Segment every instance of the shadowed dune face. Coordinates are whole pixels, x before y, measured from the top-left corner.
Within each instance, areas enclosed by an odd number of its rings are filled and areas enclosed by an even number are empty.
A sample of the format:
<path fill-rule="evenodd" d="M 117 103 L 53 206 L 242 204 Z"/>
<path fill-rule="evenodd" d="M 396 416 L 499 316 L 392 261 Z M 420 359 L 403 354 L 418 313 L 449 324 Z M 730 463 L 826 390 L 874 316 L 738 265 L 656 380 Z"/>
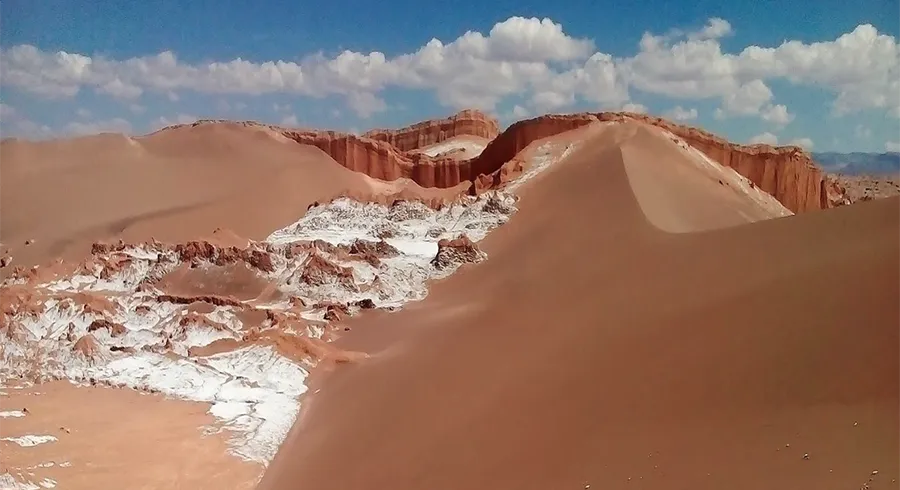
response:
<path fill-rule="evenodd" d="M 260 488 L 521 488 L 618 488 L 631 484 L 646 488 L 857 488 L 874 477 L 882 487 L 898 476 L 898 365 L 900 273 L 900 201 L 892 199 L 736 226 L 734 209 L 687 220 L 683 215 L 711 205 L 730 206 L 730 197 L 699 189 L 695 176 L 667 172 L 664 178 L 678 189 L 648 202 L 649 179 L 646 146 L 606 136 L 594 140 L 523 188 L 518 215 L 482 243 L 490 259 L 436 284 L 421 304 L 393 315 L 356 319 L 352 336 L 338 343 L 376 353 L 367 363 L 333 373 L 267 471 Z M 403 338 L 390 346 L 382 337 Z M 675 209 L 662 216 L 662 204 Z"/>

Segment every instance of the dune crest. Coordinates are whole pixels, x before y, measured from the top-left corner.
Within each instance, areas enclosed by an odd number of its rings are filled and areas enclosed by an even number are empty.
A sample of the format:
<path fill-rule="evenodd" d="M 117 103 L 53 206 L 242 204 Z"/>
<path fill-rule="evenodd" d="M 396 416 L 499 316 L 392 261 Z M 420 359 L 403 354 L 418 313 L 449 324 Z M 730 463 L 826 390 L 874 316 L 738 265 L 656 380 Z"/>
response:
<path fill-rule="evenodd" d="M 576 129 L 597 122 L 617 122 L 635 121 L 658 127 L 676 135 L 720 164 L 733 169 L 795 213 L 829 208 L 848 203 L 844 188 L 815 164 L 809 153 L 796 146 L 739 145 L 700 129 L 677 124 L 658 117 L 624 112 L 581 113 L 561 115 L 547 115 L 517 122 L 497 135 L 497 122 L 478 111 L 466 110 L 446 119 L 426 121 L 396 130 L 373 130 L 359 136 L 334 131 L 300 130 L 249 122 L 239 123 L 253 127 L 264 127 L 298 143 L 318 147 L 344 167 L 377 179 L 389 181 L 408 179 L 425 188 L 452 188 L 468 182 L 472 194 L 502 186 L 523 169 L 516 155 L 534 141 Z M 465 136 L 490 139 L 483 150 L 470 148 L 473 144 L 461 141 L 455 145 L 448 141 Z M 446 141 L 446 147 L 433 151 L 427 149 Z M 193 126 L 223 121 L 199 121 Z M 460 149 L 466 150 L 461 154 L 453 154 Z M 470 153 L 472 158 L 460 158 Z"/>

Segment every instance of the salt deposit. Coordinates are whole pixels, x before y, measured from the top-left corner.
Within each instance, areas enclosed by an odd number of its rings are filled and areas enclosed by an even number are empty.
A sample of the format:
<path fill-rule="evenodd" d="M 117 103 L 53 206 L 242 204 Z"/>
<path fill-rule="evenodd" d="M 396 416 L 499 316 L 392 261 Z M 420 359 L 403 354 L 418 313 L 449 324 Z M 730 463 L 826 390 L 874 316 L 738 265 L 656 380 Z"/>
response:
<path fill-rule="evenodd" d="M 42 444 L 54 442 L 58 440 L 56 437 L 48 435 L 23 435 L 25 436 L 13 437 L 8 437 L 0 438 L 0 441 L 6 441 L 14 443 L 22 447 L 30 447 Z"/>
<path fill-rule="evenodd" d="M 526 172 L 502 191 L 493 190 L 477 197 L 465 196 L 437 210 L 418 202 L 399 202 L 392 206 L 341 199 L 311 209 L 296 222 L 272 233 L 264 242 L 249 245 L 270 260 L 273 267 L 255 271 L 277 294 L 276 300 L 220 301 L 220 305 L 199 312 L 171 299 L 163 300 L 156 281 L 184 265 L 171 247 L 155 244 L 122 247 L 97 254 L 97 262 L 73 275 L 29 286 L 42 295 L 32 312 L 18 312 L 8 317 L 17 335 L 0 335 L 0 379 L 67 379 L 77 383 L 99 383 L 127 387 L 210 404 L 209 412 L 219 422 L 207 432 L 229 431 L 232 454 L 265 465 L 271 460 L 299 413 L 299 397 L 306 392 L 307 369 L 315 365 L 318 359 L 290 359 L 272 345 L 246 340 L 274 328 L 288 339 L 322 339 L 333 326 L 327 321 L 329 304 L 343 305 L 352 315 L 364 305 L 394 309 L 427 296 L 427 282 L 451 274 L 459 264 L 437 267 L 432 263 L 438 253 L 438 242 L 464 236 L 477 243 L 491 231 L 507 222 L 516 211 L 516 189 L 573 152 L 579 143 L 547 140 L 532 150 Z M 103 299 L 109 312 L 72 300 L 73 293 L 86 293 Z M 3 440 L 25 446 L 55 441 L 52 436 L 25 436 Z M 198 272 L 214 274 L 218 266 L 203 258 L 195 258 L 190 266 Z M 350 251 L 358 241 L 379 250 L 374 258 Z M 255 324 L 244 324 L 244 312 L 262 312 Z M 475 151 L 474 143 L 455 141 L 469 151 Z M 425 150 L 436 154 L 448 150 L 438 145 Z M 0 412 L 1 417 L 20 417 L 16 411 Z M 119 261 L 125 265 L 114 269 L 107 264 Z M 214 347 L 208 355 L 196 349 Z M 2 287 L 22 282 L 13 278 Z"/>

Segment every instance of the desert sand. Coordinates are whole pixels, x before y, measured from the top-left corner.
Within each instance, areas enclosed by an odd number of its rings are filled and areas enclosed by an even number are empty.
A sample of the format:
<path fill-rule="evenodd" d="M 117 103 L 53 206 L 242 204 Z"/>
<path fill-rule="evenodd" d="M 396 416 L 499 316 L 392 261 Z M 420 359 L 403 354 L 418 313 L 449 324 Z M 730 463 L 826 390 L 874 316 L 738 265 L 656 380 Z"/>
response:
<path fill-rule="evenodd" d="M 0 377 L 7 385 L 32 381 L 42 394 L 28 415 L 0 418 L 0 438 L 52 433 L 57 439 L 4 451 L 3 470 L 17 482 L 52 480 L 63 487 L 92 488 L 116 485 L 230 488 L 259 488 L 845 488 L 888 488 L 898 476 L 898 403 L 900 399 L 900 197 L 847 204 L 847 192 L 797 147 L 737 146 L 708 133 L 647 116 L 619 113 L 553 115 L 522 121 L 500 134 L 495 120 L 473 110 L 449 118 L 357 136 L 220 121 L 175 126 L 141 137 L 106 135 L 38 143 L 5 140 L 0 146 L 2 253 L 13 261 L 1 270 Z M 139 472 L 109 455 L 134 452 L 148 462 Z M 0 411 L 21 411 L 21 393 L 0 396 Z M 98 415 L 128 412 L 111 422 Z M 61 435 L 56 425 L 79 429 Z"/>
<path fill-rule="evenodd" d="M 709 189 L 699 192 L 691 178 L 666 177 L 666 194 L 634 171 L 665 155 L 647 153 L 661 145 L 641 127 L 625 142 L 601 136 L 522 189 L 519 214 L 482 244 L 490 259 L 434 285 L 428 299 L 402 312 L 353 322 L 354 331 L 372 331 L 362 343 L 347 339 L 348 348 L 369 348 L 374 354 L 368 362 L 329 375 L 304 417 L 282 448 L 259 488 L 629 488 L 856 488 L 868 482 L 871 488 L 889 488 L 898 475 L 898 260 L 900 211 L 897 198 L 726 228 L 727 218 L 709 214 L 703 223 L 720 229 L 668 234 L 658 226 L 684 229 L 683 221 L 725 204 Z M 399 330 L 390 343 L 374 341 L 384 330 Z"/>
<path fill-rule="evenodd" d="M 260 469 L 254 464 L 235 461 L 226 455 L 227 445 L 224 433 L 203 435 L 201 427 L 214 425 L 214 418 L 207 413 L 208 407 L 201 403 L 171 400 L 161 396 L 103 387 L 77 387 L 61 380 L 36 386 L 2 386 L 2 408 L 9 416 L 0 419 L 2 437 L 15 439 L 30 435 L 49 436 L 56 439 L 33 446 L 21 446 L 12 440 L 0 441 L 0 475 L 9 473 L 18 482 L 30 482 L 45 488 L 61 483 L 60 488 L 88 489 L 125 487 L 164 488 L 253 489 Z"/>

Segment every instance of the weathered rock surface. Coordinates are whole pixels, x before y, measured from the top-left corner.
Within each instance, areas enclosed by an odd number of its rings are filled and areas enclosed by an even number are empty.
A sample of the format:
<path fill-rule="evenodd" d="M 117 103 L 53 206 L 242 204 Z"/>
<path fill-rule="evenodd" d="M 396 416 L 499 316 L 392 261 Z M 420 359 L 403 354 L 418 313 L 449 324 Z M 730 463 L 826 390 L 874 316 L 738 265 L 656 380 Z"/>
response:
<path fill-rule="evenodd" d="M 490 140 L 495 138 L 499 133 L 499 126 L 498 121 L 477 110 L 464 110 L 446 119 L 425 121 L 403 128 L 394 130 L 388 129 L 376 129 L 366 132 L 363 136 L 374 140 L 387 142 L 399 150 L 405 152 L 421 148 L 438 143 L 457 136 L 476 136 Z"/>
<path fill-rule="evenodd" d="M 319 147 L 346 168 L 386 181 L 404 178 L 412 180 L 424 187 L 447 188 L 471 181 L 470 192 L 475 193 L 498 187 L 523 170 L 523 162 L 516 159 L 517 154 L 532 142 L 600 121 L 620 121 L 632 120 L 659 127 L 673 133 L 717 162 L 733 169 L 773 196 L 794 213 L 828 208 L 848 203 L 844 188 L 817 166 L 807 152 L 796 146 L 739 145 L 700 129 L 676 124 L 664 119 L 646 115 L 622 112 L 583 113 L 564 115 L 547 115 L 517 122 L 499 135 L 497 121 L 478 111 L 466 110 L 444 120 L 427 121 L 397 130 L 374 130 L 360 136 L 330 131 L 307 131 L 264 126 L 299 143 Z M 432 157 L 413 150 L 461 135 L 493 138 L 479 156 L 468 160 L 459 161 L 451 157 Z M 195 125 L 216 121 L 198 121 Z"/>
<path fill-rule="evenodd" d="M 742 145 L 733 143 L 700 129 L 679 125 L 657 117 L 623 112 L 606 112 L 565 115 L 549 115 L 519 122 L 513 125 L 488 145 L 479 157 L 470 162 L 471 169 L 483 175 L 477 187 L 493 187 L 506 180 L 504 174 L 516 170 L 509 168 L 518 153 L 534 141 L 600 121 L 620 121 L 633 120 L 656 126 L 671 132 L 719 163 L 733 169 L 773 196 L 792 211 L 797 212 L 828 208 L 844 203 L 843 188 L 829 177 L 814 162 L 809 154 L 800 148 L 792 146 L 774 148 L 767 145 Z"/>
<path fill-rule="evenodd" d="M 766 145 L 742 145 L 729 142 L 722 138 L 700 129 L 675 124 L 660 118 L 649 116 L 627 116 L 657 126 L 671 132 L 724 166 L 730 167 L 753 182 L 757 186 L 780 201 L 783 205 L 795 213 L 832 207 L 839 204 L 841 190 L 812 159 L 810 154 L 796 146 L 773 147 Z M 627 117 L 620 113 L 600 113 L 597 117 L 601 120 L 620 120 Z"/>
<path fill-rule="evenodd" d="M 443 239 L 438 242 L 438 251 L 431 264 L 439 270 L 452 266 L 457 266 L 466 263 L 475 263 L 485 259 L 485 254 L 467 236 L 463 235 L 451 240 Z"/>

